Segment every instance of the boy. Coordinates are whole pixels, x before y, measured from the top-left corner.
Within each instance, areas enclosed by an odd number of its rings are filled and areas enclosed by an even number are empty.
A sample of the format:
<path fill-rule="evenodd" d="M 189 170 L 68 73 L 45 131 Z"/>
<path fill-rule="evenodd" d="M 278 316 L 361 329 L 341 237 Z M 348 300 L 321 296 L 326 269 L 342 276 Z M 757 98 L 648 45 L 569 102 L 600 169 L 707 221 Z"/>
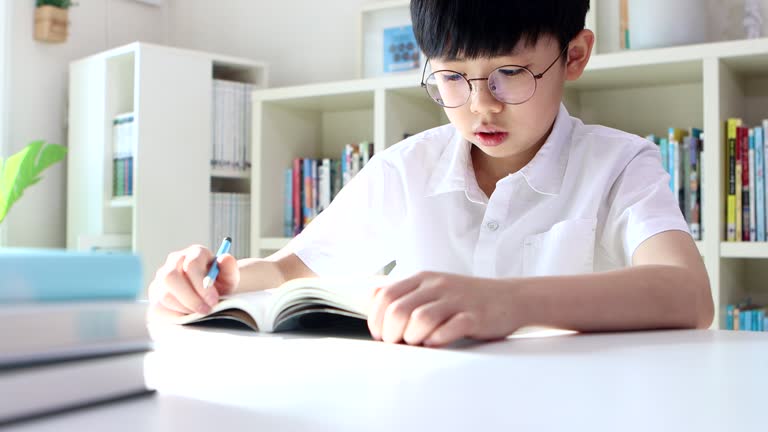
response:
<path fill-rule="evenodd" d="M 155 317 L 208 311 L 221 294 L 276 286 L 289 278 L 345 274 L 350 270 L 371 274 L 395 259 L 393 274 L 400 281 L 376 290 L 368 323 L 374 339 L 439 347 L 461 338 L 493 339 L 503 337 L 525 325 L 540 325 L 584 331 L 605 331 L 664 328 L 708 328 L 714 313 L 707 273 L 673 195 L 656 146 L 642 138 L 600 126 L 587 126 L 570 116 L 561 102 L 565 82 L 578 79 L 589 61 L 595 35 L 583 27 L 589 0 L 510 0 L 486 2 L 467 0 L 410 0 L 415 37 L 428 59 L 422 84 L 431 100 L 445 108 L 450 124 L 418 134 L 376 155 L 325 211 L 284 249 L 265 259 L 236 260 L 228 255 L 220 259 L 221 272 L 214 290 L 202 291 L 202 281 L 213 254 L 199 245 L 171 254 L 149 288 Z"/>

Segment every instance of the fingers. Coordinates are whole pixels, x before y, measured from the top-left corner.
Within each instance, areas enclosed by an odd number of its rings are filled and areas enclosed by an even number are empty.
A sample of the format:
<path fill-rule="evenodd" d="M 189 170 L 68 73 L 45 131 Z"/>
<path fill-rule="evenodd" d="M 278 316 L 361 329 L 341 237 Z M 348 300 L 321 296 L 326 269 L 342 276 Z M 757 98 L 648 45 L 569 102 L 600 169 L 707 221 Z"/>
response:
<path fill-rule="evenodd" d="M 213 257 L 211 252 L 206 248 L 198 246 L 193 246 L 185 250 L 184 258 L 181 270 L 191 286 L 200 298 L 211 307 L 215 306 L 218 302 L 219 298 L 217 291 L 212 289 L 205 289 L 203 285 L 203 281 L 209 269 Z"/>
<path fill-rule="evenodd" d="M 240 274 L 236 258 L 230 254 L 225 254 L 218 258 L 219 274 L 214 284 L 215 290 L 219 295 L 228 295 L 232 293 L 239 284 Z"/>
<path fill-rule="evenodd" d="M 434 291 L 429 289 L 422 284 L 419 288 L 411 291 L 389 304 L 386 308 L 383 321 L 380 328 L 380 333 L 383 341 L 393 343 L 398 343 L 402 341 L 404 333 L 407 327 L 420 325 L 414 320 L 418 318 L 413 315 L 416 309 L 435 300 Z"/>
<path fill-rule="evenodd" d="M 419 306 L 413 310 L 402 337 L 405 343 L 412 345 L 419 345 L 423 344 L 427 337 L 444 324 L 457 312 L 455 307 L 450 302 L 444 301 L 437 301 Z"/>
<path fill-rule="evenodd" d="M 183 271 L 184 256 L 182 255 L 176 264 L 175 268 L 169 271 L 162 280 L 162 282 L 168 292 L 172 294 L 183 306 L 192 311 L 197 312 L 202 314 L 206 314 L 210 311 L 210 307 L 198 294 Z"/>
<path fill-rule="evenodd" d="M 476 320 L 474 316 L 467 312 L 461 312 L 454 315 L 448 320 L 428 336 L 424 343 L 425 346 L 434 347 L 444 346 L 466 336 L 470 336 L 474 333 Z"/>
<path fill-rule="evenodd" d="M 368 327 L 374 339 L 381 339 L 382 333 L 382 325 L 386 311 L 391 303 L 405 294 L 418 288 L 420 283 L 420 279 L 414 277 L 402 280 L 390 285 L 376 290 L 374 296 L 371 307 L 371 312 L 368 318 Z"/>
<path fill-rule="evenodd" d="M 202 290 L 202 278 L 201 274 L 205 273 L 203 262 L 210 253 L 204 247 L 194 246 L 183 250 L 169 254 L 165 264 L 158 270 L 149 288 L 149 296 L 152 307 L 149 311 L 159 318 L 175 314 L 188 314 L 194 312 L 205 314 L 210 312 L 210 306 L 194 286 L 199 285 Z M 214 292 L 216 302 L 219 296 Z"/>

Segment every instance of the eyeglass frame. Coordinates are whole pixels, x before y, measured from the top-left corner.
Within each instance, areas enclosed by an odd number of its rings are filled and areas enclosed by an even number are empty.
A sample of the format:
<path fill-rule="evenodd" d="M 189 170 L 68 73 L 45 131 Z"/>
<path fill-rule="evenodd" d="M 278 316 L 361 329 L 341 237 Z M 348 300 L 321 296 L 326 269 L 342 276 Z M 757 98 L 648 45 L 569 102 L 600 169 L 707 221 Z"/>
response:
<path fill-rule="evenodd" d="M 443 69 L 432 72 L 429 77 L 439 72 L 452 72 L 462 76 L 469 87 L 470 91 L 466 99 L 462 104 L 454 106 L 446 106 L 441 104 L 434 99 L 427 89 L 427 85 L 425 81 L 426 70 L 429 63 L 429 59 L 425 60 L 421 81 L 421 87 L 425 89 L 430 99 L 437 104 L 445 108 L 457 108 L 465 105 L 472 97 L 473 86 L 472 81 L 485 81 L 489 82 L 491 75 L 498 70 L 507 67 L 513 67 L 526 70 L 534 79 L 534 89 L 530 96 L 525 101 L 512 103 L 499 100 L 488 86 L 490 94 L 498 101 L 508 105 L 520 105 L 530 100 L 534 96 L 538 86 L 538 80 L 556 64 L 567 51 L 569 44 L 566 45 L 555 60 L 542 72 L 538 74 L 534 74 L 530 69 L 524 66 L 509 64 L 511 65 L 503 65 L 496 68 L 491 72 L 487 78 L 467 78 L 468 74 L 448 69 Z"/>

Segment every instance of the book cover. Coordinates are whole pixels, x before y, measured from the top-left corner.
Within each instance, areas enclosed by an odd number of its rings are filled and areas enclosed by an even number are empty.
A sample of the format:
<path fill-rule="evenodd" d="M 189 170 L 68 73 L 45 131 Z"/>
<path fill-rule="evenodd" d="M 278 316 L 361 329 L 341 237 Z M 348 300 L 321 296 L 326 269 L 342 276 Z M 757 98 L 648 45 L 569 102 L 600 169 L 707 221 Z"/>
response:
<path fill-rule="evenodd" d="M 420 65 L 420 52 L 414 35 L 412 26 L 404 26 L 387 28 L 383 30 L 383 71 L 386 73 L 419 70 Z"/>
<path fill-rule="evenodd" d="M 142 287 L 142 271 L 140 259 L 137 255 L 121 253 L 77 252 L 61 250 L 10 248 L 0 248 L 0 272 L 3 276 L 3 286 L 0 290 L 0 303 L 45 302 L 84 300 L 114 299 L 133 300 L 140 294 Z"/>

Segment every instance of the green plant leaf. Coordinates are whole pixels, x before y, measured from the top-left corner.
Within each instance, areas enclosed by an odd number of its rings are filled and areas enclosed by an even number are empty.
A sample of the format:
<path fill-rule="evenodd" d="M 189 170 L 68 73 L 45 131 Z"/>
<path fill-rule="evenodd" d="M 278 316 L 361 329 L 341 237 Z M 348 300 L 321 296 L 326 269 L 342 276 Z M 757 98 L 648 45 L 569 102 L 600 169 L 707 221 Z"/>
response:
<path fill-rule="evenodd" d="M 3 221 L 13 204 L 21 197 L 24 190 L 40 181 L 42 171 L 65 158 L 67 148 L 57 144 L 47 144 L 43 141 L 34 141 L 17 153 L 7 158 L 4 162 L 0 159 L 0 223 Z"/>

